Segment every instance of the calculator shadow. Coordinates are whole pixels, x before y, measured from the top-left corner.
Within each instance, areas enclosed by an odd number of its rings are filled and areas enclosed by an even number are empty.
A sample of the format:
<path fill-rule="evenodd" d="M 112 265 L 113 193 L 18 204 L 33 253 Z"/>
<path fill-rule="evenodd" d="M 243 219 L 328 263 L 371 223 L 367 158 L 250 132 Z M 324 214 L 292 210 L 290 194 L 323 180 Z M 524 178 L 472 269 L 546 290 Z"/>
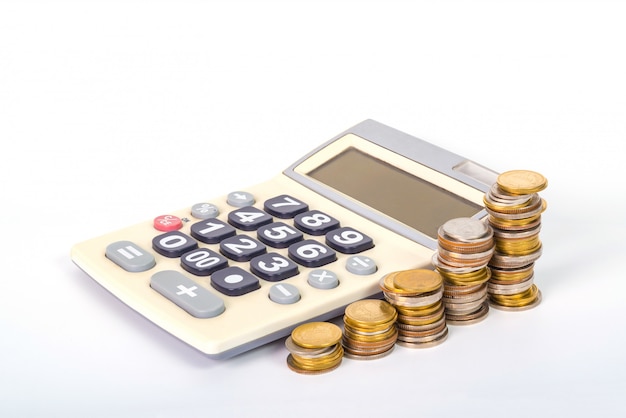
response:
<path fill-rule="evenodd" d="M 280 356 L 285 357 L 284 338 L 282 338 L 231 358 L 223 359 L 213 359 L 182 341 L 156 325 L 121 301 L 84 272 L 72 264 L 70 273 L 75 285 L 84 293 L 86 298 L 98 304 L 113 317 L 126 327 L 131 327 L 133 334 L 139 336 L 148 343 L 164 351 L 163 355 L 168 358 L 175 358 L 194 368 L 215 368 L 236 361 L 239 366 L 255 361 L 262 358 L 266 361 L 270 357 Z"/>

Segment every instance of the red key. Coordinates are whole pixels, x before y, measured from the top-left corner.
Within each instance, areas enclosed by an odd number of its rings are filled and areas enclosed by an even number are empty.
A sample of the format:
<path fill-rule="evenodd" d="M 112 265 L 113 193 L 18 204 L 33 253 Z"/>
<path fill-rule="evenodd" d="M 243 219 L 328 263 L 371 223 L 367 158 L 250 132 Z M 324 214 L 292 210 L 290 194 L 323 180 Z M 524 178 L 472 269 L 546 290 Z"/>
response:
<path fill-rule="evenodd" d="M 177 230 L 181 228 L 183 224 L 181 219 L 173 215 L 162 215 L 155 218 L 153 225 L 155 229 L 165 232 Z"/>

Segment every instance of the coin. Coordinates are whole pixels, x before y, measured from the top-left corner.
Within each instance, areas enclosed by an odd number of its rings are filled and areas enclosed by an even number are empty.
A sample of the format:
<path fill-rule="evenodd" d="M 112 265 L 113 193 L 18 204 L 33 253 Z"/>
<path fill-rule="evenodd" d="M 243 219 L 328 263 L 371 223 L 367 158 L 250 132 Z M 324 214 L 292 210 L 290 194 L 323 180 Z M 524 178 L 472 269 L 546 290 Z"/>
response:
<path fill-rule="evenodd" d="M 540 192 L 546 188 L 548 183 L 546 178 L 542 175 L 533 171 L 527 170 L 513 170 L 502 173 L 498 176 L 496 181 L 499 187 L 506 192 L 515 195 L 528 194 Z"/>
<path fill-rule="evenodd" d="M 396 310 L 386 301 L 375 299 L 365 299 L 349 304 L 345 310 L 345 316 L 349 322 L 358 326 L 373 326 L 385 323 L 394 320 L 397 315 Z"/>
<path fill-rule="evenodd" d="M 286 361 L 288 366 L 291 370 L 300 374 L 310 375 L 314 375 L 321 374 L 329 372 L 338 368 L 341 363 L 341 359 L 330 365 L 320 369 L 308 369 L 300 367 L 300 365 L 296 363 L 292 354 L 289 354 Z"/>
<path fill-rule="evenodd" d="M 300 325 L 293 330 L 291 336 L 294 343 L 301 347 L 308 348 L 322 348 L 334 345 L 340 341 L 342 334 L 341 329 L 336 325 L 326 322 L 311 322 Z"/>
<path fill-rule="evenodd" d="M 432 270 L 422 269 L 416 269 L 414 270 L 408 270 L 397 273 L 393 278 L 393 283 L 396 288 L 410 292 L 419 293 L 431 292 L 441 287 L 442 283 L 442 276 L 437 272 Z"/>
<path fill-rule="evenodd" d="M 447 315 L 446 320 L 448 325 L 472 325 L 480 322 L 484 320 L 487 316 L 489 312 L 489 304 L 486 300 L 477 311 L 468 314 L 458 315 Z"/>
<path fill-rule="evenodd" d="M 490 301 L 490 306 L 496 309 L 504 311 L 522 311 L 531 309 L 535 307 L 541 303 L 542 299 L 542 294 L 538 288 L 535 298 L 527 304 L 519 306 L 510 306 L 502 305 L 491 300 Z"/>
<path fill-rule="evenodd" d="M 462 242 L 465 241 L 478 239 L 483 237 L 489 233 L 489 226 L 480 220 L 469 218 L 456 218 L 448 221 L 442 225 L 443 232 L 448 236 L 458 240 Z"/>

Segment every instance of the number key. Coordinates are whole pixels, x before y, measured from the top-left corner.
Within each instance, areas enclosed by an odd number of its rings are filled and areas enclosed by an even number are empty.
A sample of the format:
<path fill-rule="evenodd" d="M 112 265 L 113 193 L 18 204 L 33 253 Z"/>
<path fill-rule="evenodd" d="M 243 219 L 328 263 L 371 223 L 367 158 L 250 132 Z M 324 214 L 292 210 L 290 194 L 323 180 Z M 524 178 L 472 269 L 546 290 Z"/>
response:
<path fill-rule="evenodd" d="M 271 216 L 257 208 L 250 206 L 232 211 L 228 215 L 228 222 L 236 228 L 246 231 L 252 231 L 257 229 L 261 226 L 271 223 L 273 219 Z"/>
<path fill-rule="evenodd" d="M 275 248 L 286 248 L 290 245 L 303 239 L 303 234 L 294 228 L 282 222 L 276 222 L 261 227 L 258 229 L 257 234 L 258 239 L 265 244 Z"/>
<path fill-rule="evenodd" d="M 173 258 L 179 257 L 183 254 L 198 247 L 197 242 L 187 235 L 179 231 L 171 231 L 154 237 L 152 241 L 152 248 L 158 253 L 166 257 Z"/>
<path fill-rule="evenodd" d="M 328 232 L 325 237 L 327 245 L 332 248 L 340 252 L 347 254 L 355 254 L 371 248 L 374 246 L 373 241 L 370 237 L 350 227 L 344 227 Z"/>
<path fill-rule="evenodd" d="M 277 253 L 270 253 L 258 256 L 251 260 L 250 264 L 250 268 L 253 273 L 265 280 L 274 282 L 283 280 L 296 275 L 300 272 L 296 264 Z"/>
<path fill-rule="evenodd" d="M 281 195 L 265 201 L 264 206 L 265 211 L 276 217 L 285 219 L 286 218 L 292 218 L 298 214 L 308 210 L 308 205 L 288 195 Z"/>
<path fill-rule="evenodd" d="M 218 270 L 228 266 L 228 262 L 226 258 L 215 252 L 206 248 L 198 248 L 200 249 L 193 250 L 181 256 L 181 267 L 192 274 L 199 276 L 207 276 Z"/>
<path fill-rule="evenodd" d="M 288 254 L 291 259 L 297 263 L 307 267 L 319 267 L 330 263 L 336 260 L 336 254 L 334 250 L 318 242 L 318 241 L 309 239 L 291 245 L 288 249 Z"/>
<path fill-rule="evenodd" d="M 303 232 L 313 235 L 323 235 L 332 230 L 340 227 L 340 224 L 338 220 L 318 210 L 312 210 L 297 215 L 294 219 L 294 225 Z"/>
<path fill-rule="evenodd" d="M 253 238 L 246 235 L 237 235 L 232 237 L 227 238 L 220 242 L 220 252 L 226 257 L 235 261 L 248 261 L 257 256 L 266 253 L 266 247 L 261 243 Z"/>
<path fill-rule="evenodd" d="M 235 228 L 218 219 L 213 219 L 206 221 L 202 221 L 195 223 L 191 226 L 191 236 L 204 243 L 210 244 L 214 244 L 219 242 L 226 238 L 233 236 L 236 234 Z"/>

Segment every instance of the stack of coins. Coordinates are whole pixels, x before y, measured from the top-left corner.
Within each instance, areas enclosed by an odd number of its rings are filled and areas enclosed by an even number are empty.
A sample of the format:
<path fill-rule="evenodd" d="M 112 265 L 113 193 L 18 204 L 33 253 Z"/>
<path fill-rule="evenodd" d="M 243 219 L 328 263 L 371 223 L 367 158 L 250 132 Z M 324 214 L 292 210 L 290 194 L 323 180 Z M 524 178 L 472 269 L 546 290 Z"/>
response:
<path fill-rule="evenodd" d="M 286 347 L 290 353 L 287 358 L 287 363 L 290 369 L 298 373 L 305 374 L 321 374 L 336 369 L 340 364 L 342 360 L 344 351 L 341 344 L 342 332 L 340 327 L 331 323 L 323 322 L 309 322 L 301 325 L 295 328 L 285 342 Z"/>
<path fill-rule="evenodd" d="M 485 222 L 470 218 L 457 218 L 445 222 L 438 230 L 438 250 L 433 256 L 432 262 L 444 279 L 444 292 L 442 300 L 445 307 L 447 323 L 451 325 L 466 325 L 475 323 L 484 319 L 489 311 L 489 305 L 487 291 L 487 283 L 491 275 L 488 265 L 494 251 L 493 229 Z"/>
<path fill-rule="evenodd" d="M 344 320 L 343 345 L 346 357 L 357 359 L 375 359 L 383 357 L 389 354 L 395 346 L 398 334 L 395 324 L 397 313 L 393 306 L 384 300 L 372 299 L 365 299 L 349 304 L 345 310 Z"/>
<path fill-rule="evenodd" d="M 423 348 L 435 346 L 444 341 L 448 335 L 444 306 L 442 302 L 443 290 L 443 281 L 441 275 L 435 271 L 423 269 L 417 269 L 395 272 L 387 275 L 381 280 L 380 285 L 385 299 L 395 307 L 398 312 L 398 317 L 396 323 L 398 330 L 398 339 L 397 344 L 413 348 Z"/>
<path fill-rule="evenodd" d="M 491 271 L 491 278 L 488 285 L 489 300 L 492 307 L 504 310 L 526 310 L 538 305 L 541 300 L 541 293 L 534 283 L 534 263 L 541 256 L 542 246 L 539 236 L 541 225 L 541 215 L 546 208 L 546 203 L 537 193 L 547 187 L 547 180 L 541 174 L 525 170 L 513 170 L 501 174 L 484 198 L 486 209 L 489 214 L 489 222 L 494 231 L 496 250 L 489 264 Z"/>

